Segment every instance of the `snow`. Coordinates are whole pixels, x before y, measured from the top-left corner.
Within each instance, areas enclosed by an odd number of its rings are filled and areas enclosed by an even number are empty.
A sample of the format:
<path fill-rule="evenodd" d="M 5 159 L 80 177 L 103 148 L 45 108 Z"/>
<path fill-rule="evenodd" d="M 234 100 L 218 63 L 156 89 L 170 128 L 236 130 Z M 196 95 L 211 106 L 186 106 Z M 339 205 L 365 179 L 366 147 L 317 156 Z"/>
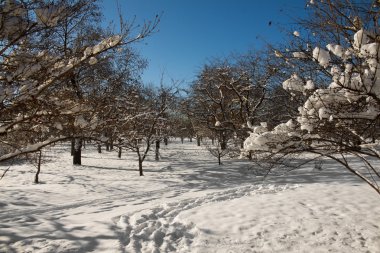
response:
<path fill-rule="evenodd" d="M 360 49 L 362 45 L 364 45 L 370 42 L 370 36 L 368 35 L 372 35 L 369 32 L 362 29 L 360 30 L 354 34 L 354 41 L 353 45 L 355 49 Z"/>
<path fill-rule="evenodd" d="M 311 90 L 315 89 L 315 86 L 313 81 L 312 80 L 308 80 L 306 83 L 305 88 L 307 90 Z"/>
<path fill-rule="evenodd" d="M 302 52 L 293 52 L 292 54 L 294 58 L 305 59 L 309 58 L 308 57 L 306 53 Z"/>
<path fill-rule="evenodd" d="M 274 52 L 276 57 L 281 58 L 283 57 L 283 54 L 280 52 L 276 50 Z"/>
<path fill-rule="evenodd" d="M 344 49 L 341 45 L 333 44 L 328 44 L 326 47 L 327 49 L 335 55 L 341 58 L 343 58 L 345 54 L 345 50 Z"/>
<path fill-rule="evenodd" d="M 304 83 L 302 79 L 296 74 L 293 74 L 290 78 L 284 81 L 282 86 L 283 88 L 283 89 L 291 91 L 301 91 L 301 93 L 304 89 Z"/>
<path fill-rule="evenodd" d="M 98 154 L 95 146 L 88 143 L 83 151 L 82 166 L 73 166 L 69 143 L 57 144 L 44 152 L 40 184 L 32 184 L 35 168 L 21 160 L 13 164 L 0 164 L 0 174 L 11 165 L 10 169 L 0 183 L 1 192 L 0 207 L 0 252 L 168 252 L 366 252 L 377 252 L 380 247 L 378 220 L 380 216 L 379 196 L 365 184 L 335 164 L 324 160 L 323 170 L 314 170 L 312 165 L 283 176 L 272 176 L 263 181 L 263 177 L 253 173 L 252 164 L 245 160 L 225 160 L 223 166 L 218 166 L 215 158 L 205 149 L 192 142 L 173 141 L 160 149 L 161 160 L 156 162 L 153 155 L 144 162 L 145 176 L 139 178 L 137 158 L 134 153 L 123 153 L 121 159 L 117 159 L 117 151 Z M 281 127 L 294 127 L 291 121 Z"/>
<path fill-rule="evenodd" d="M 89 125 L 88 121 L 86 121 L 83 115 L 80 115 L 75 118 L 74 126 L 81 127 L 79 128 L 84 128 Z"/>
<path fill-rule="evenodd" d="M 93 65 L 97 63 L 99 61 L 94 57 L 90 57 L 89 62 L 90 65 Z"/>
<path fill-rule="evenodd" d="M 284 81 L 282 85 L 283 89 L 290 91 L 304 92 L 308 90 L 312 90 L 315 88 L 314 83 L 310 80 L 307 81 L 305 85 L 304 82 L 297 74 L 293 74 L 290 78 Z"/>
<path fill-rule="evenodd" d="M 318 61 L 319 64 L 323 67 L 327 67 L 329 64 L 331 59 L 328 51 L 325 50 L 321 48 L 317 47 L 313 50 L 313 58 Z"/>
<path fill-rule="evenodd" d="M 122 38 L 120 35 L 115 35 L 108 38 L 102 40 L 102 41 L 92 48 L 92 54 L 95 55 L 101 52 L 110 48 L 114 47 L 121 42 Z M 86 56 L 85 54 L 84 59 Z"/>

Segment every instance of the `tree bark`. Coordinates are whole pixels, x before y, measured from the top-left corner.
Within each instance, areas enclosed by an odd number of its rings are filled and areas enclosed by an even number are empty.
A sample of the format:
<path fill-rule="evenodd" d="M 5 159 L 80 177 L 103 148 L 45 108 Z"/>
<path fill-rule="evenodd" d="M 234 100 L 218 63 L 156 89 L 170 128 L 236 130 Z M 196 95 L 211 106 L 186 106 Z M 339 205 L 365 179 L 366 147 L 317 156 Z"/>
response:
<path fill-rule="evenodd" d="M 143 162 L 141 158 L 139 156 L 139 174 L 140 176 L 144 176 L 143 173 Z"/>
<path fill-rule="evenodd" d="M 98 149 L 98 153 L 102 153 L 101 146 L 99 143 L 97 149 Z"/>
<path fill-rule="evenodd" d="M 81 153 L 82 143 L 82 139 L 78 138 L 75 138 L 74 152 L 73 159 L 73 164 L 76 165 L 81 165 Z"/>
<path fill-rule="evenodd" d="M 249 151 L 248 155 L 248 159 L 251 160 L 252 160 L 252 151 Z"/>
<path fill-rule="evenodd" d="M 122 150 L 121 146 L 120 148 L 119 146 L 118 154 L 118 158 L 121 158 Z"/>
<path fill-rule="evenodd" d="M 183 144 L 184 143 L 184 139 L 181 135 L 181 143 Z"/>
<path fill-rule="evenodd" d="M 159 161 L 159 156 L 160 142 L 159 140 L 156 140 L 155 151 L 155 160 L 158 161 Z"/>
<path fill-rule="evenodd" d="M 39 176 L 41 169 L 41 162 L 42 156 L 42 152 L 40 149 L 38 157 L 37 171 L 35 175 L 34 182 L 36 184 L 40 183 L 39 182 Z"/>
<path fill-rule="evenodd" d="M 197 136 L 197 146 L 200 146 L 201 144 L 201 137 L 199 136 Z"/>
<path fill-rule="evenodd" d="M 221 140 L 220 147 L 221 145 L 221 150 L 226 150 L 227 148 L 227 144 L 226 137 L 222 132 L 221 136 Z"/>
<path fill-rule="evenodd" d="M 164 141 L 165 146 L 169 145 L 168 144 L 168 138 L 166 137 L 165 136 Z"/>

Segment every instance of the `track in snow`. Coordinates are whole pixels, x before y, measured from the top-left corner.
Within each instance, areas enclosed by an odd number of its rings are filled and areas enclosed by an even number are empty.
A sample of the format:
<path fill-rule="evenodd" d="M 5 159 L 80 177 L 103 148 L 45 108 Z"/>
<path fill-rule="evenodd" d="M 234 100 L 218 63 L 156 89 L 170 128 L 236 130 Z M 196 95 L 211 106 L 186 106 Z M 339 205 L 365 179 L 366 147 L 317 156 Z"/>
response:
<path fill-rule="evenodd" d="M 129 215 L 122 215 L 114 220 L 119 231 L 120 241 L 120 248 L 121 252 L 132 252 L 136 253 L 145 252 L 189 252 L 192 243 L 199 231 L 195 224 L 186 224 L 180 221 L 177 217 L 182 211 L 192 209 L 208 203 L 224 201 L 257 194 L 273 193 L 289 189 L 294 189 L 298 187 L 296 184 L 291 186 L 285 185 L 276 186 L 274 185 L 251 185 L 218 192 L 210 193 L 203 197 L 197 198 L 193 198 L 172 203 L 162 205 L 153 209 L 145 210 Z"/>

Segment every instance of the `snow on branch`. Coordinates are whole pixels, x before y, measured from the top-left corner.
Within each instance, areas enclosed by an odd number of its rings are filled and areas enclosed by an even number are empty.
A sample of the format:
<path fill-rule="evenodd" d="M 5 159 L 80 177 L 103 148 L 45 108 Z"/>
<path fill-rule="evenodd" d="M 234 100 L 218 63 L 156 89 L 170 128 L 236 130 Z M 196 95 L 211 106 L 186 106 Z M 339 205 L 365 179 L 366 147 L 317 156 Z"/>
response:
<path fill-rule="evenodd" d="M 368 126 L 369 122 L 373 122 L 380 117 L 380 59 L 378 35 L 361 29 L 354 35 L 352 47 L 346 48 L 336 44 L 329 44 L 326 47 L 328 51 L 316 46 L 312 53 L 312 59 L 316 61 L 328 72 L 327 67 L 331 68 L 329 72 L 332 81 L 327 88 L 319 88 L 308 96 L 303 106 L 299 107 L 299 113 L 295 123 L 291 120 L 277 126 L 272 130 L 258 132 L 255 128 L 244 144 L 244 150 L 276 151 L 288 146 L 294 146 L 308 135 L 319 134 L 327 134 L 331 137 L 331 133 L 324 132 L 328 124 L 344 127 L 353 137 L 363 141 L 368 137 L 368 133 L 359 127 L 356 122 L 362 122 L 363 126 Z M 305 94 L 306 90 L 314 90 L 315 86 L 312 80 L 305 81 L 297 74 L 293 74 L 290 78 L 283 82 L 282 88 L 291 92 L 301 92 Z M 336 57 L 339 64 L 332 63 L 330 52 Z M 303 59 L 303 54 L 295 52 L 293 57 Z M 354 68 L 352 62 L 365 62 Z M 353 136 L 351 130 L 359 128 Z M 365 135 L 358 137 L 359 133 Z"/>
<path fill-rule="evenodd" d="M 0 162 L 5 161 L 18 156 L 21 155 L 38 151 L 39 150 L 46 146 L 47 146 L 58 141 L 61 141 L 67 139 L 67 137 L 65 137 L 61 136 L 61 137 L 50 138 L 42 142 L 37 143 L 29 145 L 16 151 L 0 156 Z"/>

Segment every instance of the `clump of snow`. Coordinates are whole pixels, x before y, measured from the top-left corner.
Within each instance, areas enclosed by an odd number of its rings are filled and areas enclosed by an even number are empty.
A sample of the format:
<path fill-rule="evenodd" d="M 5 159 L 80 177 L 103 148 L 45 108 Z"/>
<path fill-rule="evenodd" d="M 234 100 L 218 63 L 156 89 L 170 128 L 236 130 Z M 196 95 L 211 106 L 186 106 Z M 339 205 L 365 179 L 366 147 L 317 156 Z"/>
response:
<path fill-rule="evenodd" d="M 315 89 L 315 86 L 313 81 L 312 80 L 308 80 L 306 83 L 305 88 L 307 90 L 311 90 Z"/>
<path fill-rule="evenodd" d="M 333 44 L 328 44 L 326 47 L 330 52 L 337 56 L 341 58 L 343 58 L 345 54 L 345 50 L 344 49 L 341 45 Z"/>
<path fill-rule="evenodd" d="M 291 91 L 298 91 L 303 92 L 304 90 L 304 83 L 302 79 L 296 74 L 293 74 L 290 78 L 285 81 L 284 81 L 282 85 L 283 89 Z"/>
<path fill-rule="evenodd" d="M 283 54 L 280 52 L 276 50 L 274 52 L 276 57 L 281 58 L 283 57 Z"/>
<path fill-rule="evenodd" d="M 268 131 L 267 127 L 267 123 L 266 122 L 262 122 L 261 121 L 260 126 L 257 126 L 253 127 L 253 132 L 256 134 L 261 134 Z"/>
<path fill-rule="evenodd" d="M 89 60 L 89 64 L 92 65 L 96 64 L 98 61 L 95 57 L 91 57 Z"/>
<path fill-rule="evenodd" d="M 74 126 L 82 128 L 84 128 L 88 126 L 89 122 L 86 120 L 85 119 L 83 115 L 80 115 L 75 118 Z"/>
<path fill-rule="evenodd" d="M 54 125 L 55 128 L 59 130 L 63 130 L 63 127 L 61 123 L 59 122 L 55 122 Z"/>
<path fill-rule="evenodd" d="M 307 59 L 308 57 L 308 55 L 306 53 L 302 52 L 293 52 L 292 54 L 294 58 L 303 59 Z"/>
<path fill-rule="evenodd" d="M 371 34 L 369 32 L 362 29 L 360 30 L 354 34 L 354 41 L 353 45 L 355 49 L 360 49 L 363 44 L 365 45 L 366 44 L 370 43 L 370 36 Z"/>
<path fill-rule="evenodd" d="M 374 58 L 380 57 L 379 47 L 380 45 L 379 43 L 369 43 L 367 44 L 362 44 L 361 48 L 360 49 L 360 56 L 364 58 L 365 57 L 376 57 Z"/>
<path fill-rule="evenodd" d="M 98 44 L 92 48 L 92 54 L 94 54 L 94 55 L 102 51 L 103 51 L 108 48 L 112 48 L 113 47 L 120 43 L 122 39 L 122 36 L 118 35 L 113 35 L 115 36 L 112 36 L 103 40 Z"/>
<path fill-rule="evenodd" d="M 312 80 L 308 80 L 305 85 L 304 81 L 296 74 L 293 74 L 290 78 L 284 81 L 282 85 L 283 89 L 293 92 L 304 92 L 309 90 L 313 90 L 315 88 L 314 84 Z"/>
<path fill-rule="evenodd" d="M 301 34 L 297 31 L 294 31 L 293 34 L 294 36 L 299 37 L 300 35 Z"/>
<path fill-rule="evenodd" d="M 327 67 L 329 64 L 331 60 L 330 56 L 328 51 L 325 50 L 318 47 L 316 47 L 313 51 L 313 58 L 323 67 Z"/>
<path fill-rule="evenodd" d="M 256 127 L 254 131 L 250 135 L 244 142 L 244 151 L 270 151 L 279 150 L 285 147 L 281 144 L 290 145 L 286 142 L 292 138 L 292 137 L 298 135 L 294 132 L 296 125 L 293 120 L 289 120 L 288 122 L 277 125 L 272 131 L 268 131 L 265 126 L 265 128 L 261 127 Z"/>

